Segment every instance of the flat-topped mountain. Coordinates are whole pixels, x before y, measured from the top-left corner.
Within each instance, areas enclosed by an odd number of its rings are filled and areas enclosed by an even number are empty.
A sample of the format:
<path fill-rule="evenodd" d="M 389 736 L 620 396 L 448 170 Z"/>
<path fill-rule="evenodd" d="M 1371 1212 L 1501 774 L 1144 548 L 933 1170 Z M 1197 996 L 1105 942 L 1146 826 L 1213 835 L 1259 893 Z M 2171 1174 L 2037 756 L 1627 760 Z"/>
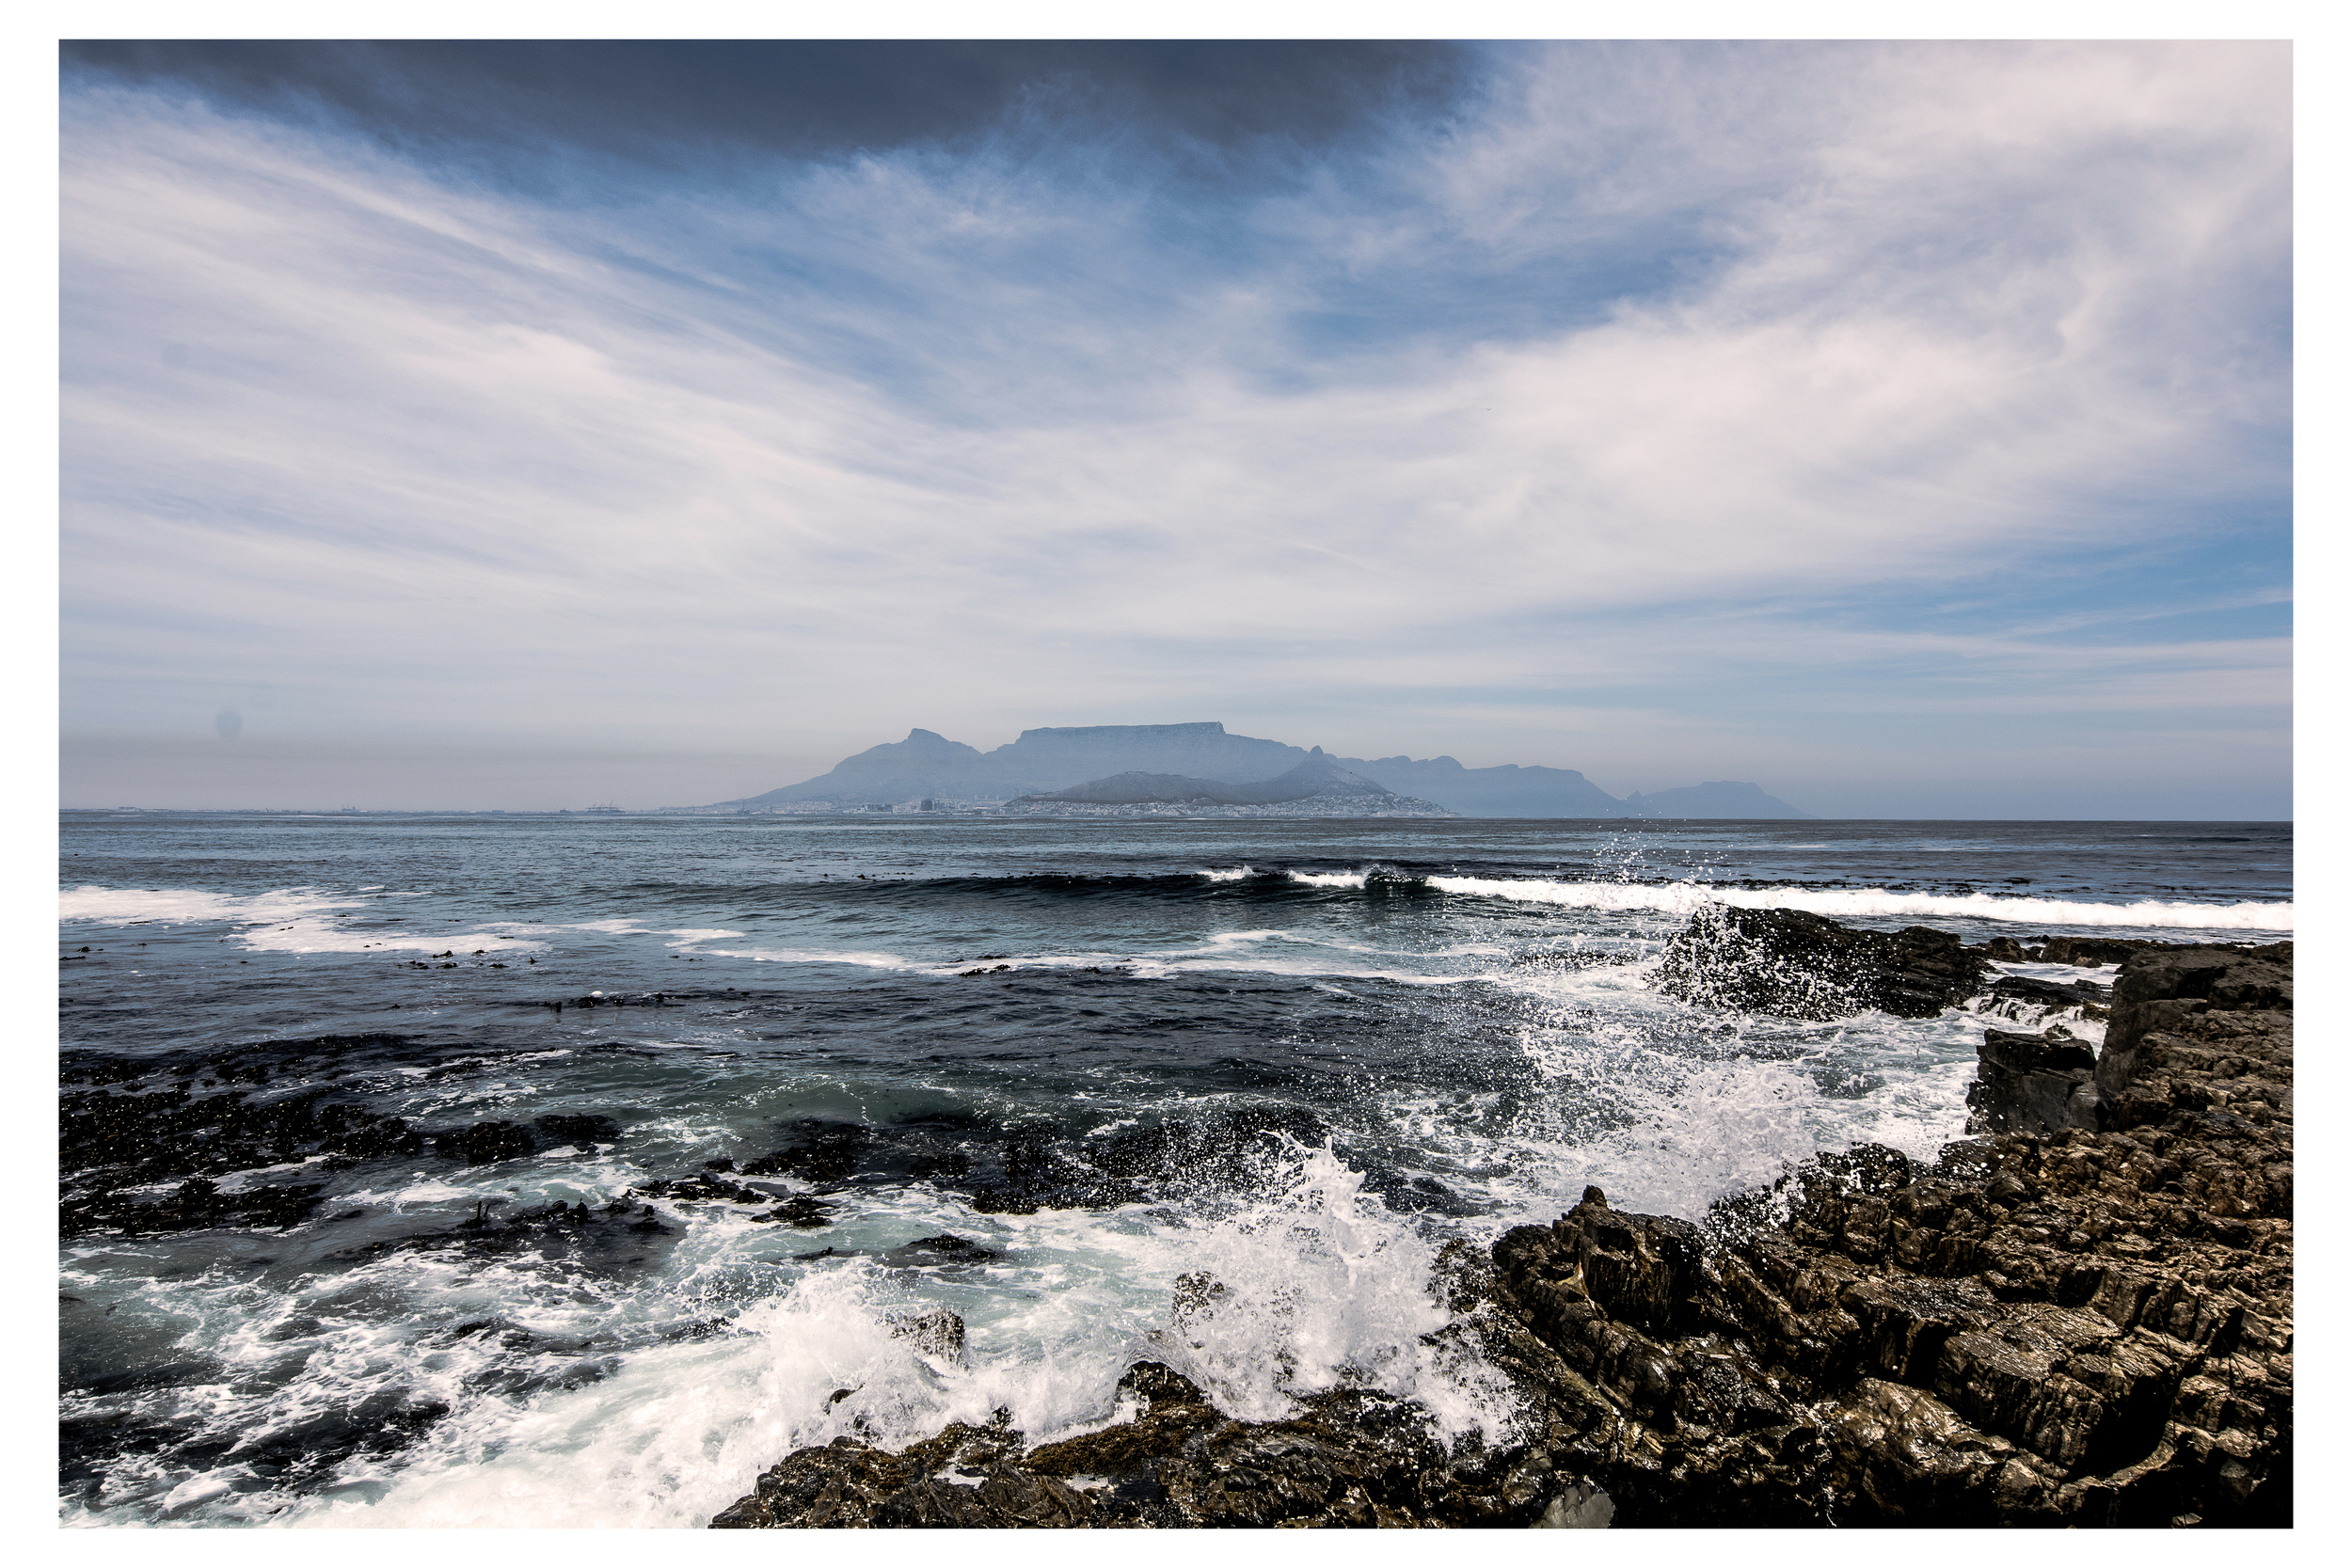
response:
<path fill-rule="evenodd" d="M 1635 792 L 1624 800 L 1629 814 L 1645 817 L 1672 818 L 1814 819 L 1807 814 L 1768 794 L 1753 783 L 1721 781 L 1647 793 Z"/>
<path fill-rule="evenodd" d="M 1573 769 L 1510 765 L 1470 769 L 1453 757 L 1348 759 L 1269 739 L 1228 734 L 1220 721 L 1168 724 L 1048 727 L 1025 730 L 1015 740 L 987 752 L 923 728 L 845 759 L 826 774 L 760 795 L 692 810 L 714 812 L 880 807 L 927 800 L 975 803 L 1042 798 L 1078 804 L 1273 804 L 1360 792 L 1367 800 L 1405 798 L 1469 816 L 1552 818 L 1689 817 L 1796 818 L 1806 816 L 1751 784 L 1708 784 L 1619 800 Z M 1245 785 L 1300 792 L 1243 799 Z M 1291 777 L 1311 764 L 1319 771 Z"/>

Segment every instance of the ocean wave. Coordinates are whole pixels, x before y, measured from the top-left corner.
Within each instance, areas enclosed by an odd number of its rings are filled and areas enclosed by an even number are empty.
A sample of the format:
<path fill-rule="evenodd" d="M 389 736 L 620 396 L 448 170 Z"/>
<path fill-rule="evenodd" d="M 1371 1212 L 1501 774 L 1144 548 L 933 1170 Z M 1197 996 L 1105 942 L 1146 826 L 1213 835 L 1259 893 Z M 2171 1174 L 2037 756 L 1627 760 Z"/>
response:
<path fill-rule="evenodd" d="M 1741 888 L 1691 880 L 1659 883 L 1446 876 L 1419 877 L 1379 866 L 1343 872 L 1302 871 L 1263 872 L 1245 867 L 1200 874 L 1222 883 L 1251 876 L 1322 891 L 1386 886 L 1597 911 L 1688 915 L 1712 904 L 1744 908 L 1791 908 L 1836 918 L 1974 919 L 2029 926 L 2292 932 L 2295 908 L 2291 902 L 2205 903 L 2183 900 L 2146 900 L 2112 903 L 1985 894 L 1904 893 L 1883 889 Z"/>
<path fill-rule="evenodd" d="M 2294 904 L 2248 902 L 2214 904 L 2165 900 L 2099 903 L 1983 894 L 1950 895 L 1897 893 L 1881 889 L 1830 890 L 1786 887 L 1760 889 L 1730 888 L 1692 881 L 1657 884 L 1431 877 L 1426 884 L 1446 893 L 1594 910 L 1692 913 L 1710 904 L 1745 908 L 1791 908 L 1834 918 L 1962 918 L 2036 926 L 2291 931 L 2294 927 Z"/>

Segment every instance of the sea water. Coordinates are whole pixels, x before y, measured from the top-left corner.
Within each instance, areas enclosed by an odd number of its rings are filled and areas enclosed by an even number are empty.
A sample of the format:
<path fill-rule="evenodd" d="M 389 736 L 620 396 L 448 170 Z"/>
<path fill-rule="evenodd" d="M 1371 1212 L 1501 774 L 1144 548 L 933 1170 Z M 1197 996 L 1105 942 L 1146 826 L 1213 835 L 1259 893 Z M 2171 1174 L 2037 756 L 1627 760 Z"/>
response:
<path fill-rule="evenodd" d="M 848 1433 L 892 1448 L 961 1421 L 1008 1420 L 1040 1442 L 1119 1420 L 1117 1379 L 1137 1358 L 1175 1363 L 1235 1418 L 1273 1418 L 1316 1389 L 1370 1384 L 1422 1402 L 1444 1433 L 1500 1433 L 1516 1414 L 1502 1381 L 1430 1335 L 1447 1317 L 1426 1284 L 1439 1247 L 1556 1215 L 1596 1182 L 1622 1208 L 1688 1216 L 1818 1150 L 1871 1139 L 1925 1158 L 1960 1134 L 1983 1016 L 1804 1022 L 1692 1009 L 1650 989 L 1662 945 L 1708 902 L 1803 909 L 1862 927 L 1928 924 L 1970 939 L 2052 934 L 2267 941 L 2292 934 L 2291 830 L 2280 824 L 1367 822 L 82 813 L 63 816 L 61 1034 L 69 1079 L 342 1101 L 432 1130 L 568 1114 L 607 1117 L 618 1132 L 484 1164 L 427 1154 L 229 1174 L 220 1187 L 325 1183 L 325 1202 L 293 1227 L 72 1238 L 61 1260 L 62 1518 L 85 1526 L 698 1526 L 789 1449 Z M 1151 1127 L 1206 1127 L 1262 1113 L 1247 1180 L 1154 1187 L 1089 1208 L 987 1203 L 973 1190 L 1021 1148 L 1071 1156 Z M 759 1184 L 834 1206 L 822 1229 L 755 1222 L 746 1205 L 630 1196 L 646 1183 L 777 1150 L 830 1127 L 863 1137 L 847 1169 Z M 622 1251 L 465 1245 L 469 1217 L 622 1200 L 649 1203 L 660 1230 Z M 904 1319 L 943 1307 L 965 1323 L 961 1350 L 902 1332 Z M 229 1081 L 245 1061 L 270 1063 L 266 1085 Z M 909 1248 L 948 1235 L 969 1251 Z"/>

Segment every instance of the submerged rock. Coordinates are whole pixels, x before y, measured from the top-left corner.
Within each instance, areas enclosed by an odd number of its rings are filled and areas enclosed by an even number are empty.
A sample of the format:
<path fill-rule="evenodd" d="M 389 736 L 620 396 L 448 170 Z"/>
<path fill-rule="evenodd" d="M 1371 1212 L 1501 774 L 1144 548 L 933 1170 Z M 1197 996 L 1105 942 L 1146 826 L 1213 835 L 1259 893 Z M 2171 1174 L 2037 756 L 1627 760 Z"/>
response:
<path fill-rule="evenodd" d="M 1670 942 L 1657 974 L 1657 989 L 1695 1005 L 1814 1020 L 1833 1019 L 1873 1008 L 1902 1018 L 1929 1018 L 1981 990 L 1991 962 L 1981 950 L 1968 948 L 1955 936 L 1915 926 L 1890 934 L 1849 927 L 1800 910 L 1708 907 Z"/>

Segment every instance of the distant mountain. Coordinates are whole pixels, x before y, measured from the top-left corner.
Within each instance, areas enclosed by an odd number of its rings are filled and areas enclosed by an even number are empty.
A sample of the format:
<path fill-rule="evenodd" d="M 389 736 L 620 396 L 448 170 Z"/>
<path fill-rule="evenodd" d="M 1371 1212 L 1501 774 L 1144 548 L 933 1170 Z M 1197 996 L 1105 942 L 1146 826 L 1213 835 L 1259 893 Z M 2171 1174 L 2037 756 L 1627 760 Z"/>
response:
<path fill-rule="evenodd" d="M 1017 803 L 1061 801 L 1094 804 L 1199 803 L 1232 806 L 1281 804 L 1317 798 L 1359 798 L 1370 804 L 1416 804 L 1371 781 L 1336 765 L 1318 746 L 1301 765 L 1268 781 L 1238 784 L 1182 776 L 1128 771 L 1058 791 L 1023 797 Z"/>
<path fill-rule="evenodd" d="M 880 745 L 846 759 L 824 776 L 721 806 L 743 810 L 814 800 L 858 805 L 893 803 L 913 799 L 1000 800 L 1061 789 L 1126 770 L 1250 783 L 1274 777 L 1308 759 L 1308 751 L 1279 742 L 1228 735 L 1219 721 L 1178 724 L 1041 728 L 1024 731 L 1016 740 L 987 753 L 923 729 L 914 729 L 902 742 Z"/>
<path fill-rule="evenodd" d="M 1755 784 L 1723 781 L 1629 796 L 1625 802 L 1631 815 L 1651 818 L 1813 820 L 1813 816 L 1768 794 Z"/>
<path fill-rule="evenodd" d="M 713 812 L 763 812 L 804 804 L 871 808 L 920 800 L 1004 801 L 1025 797 L 1058 797 L 1073 803 L 1153 803 L 1167 791 L 1171 802 L 1279 803 L 1273 799 L 1240 801 L 1235 789 L 1287 779 L 1280 788 L 1300 787 L 1306 781 L 1289 776 L 1312 761 L 1327 770 L 1317 787 L 1279 800 L 1336 795 L 1331 775 L 1345 775 L 1359 786 L 1471 816 L 1551 818 L 1703 817 L 1804 818 L 1806 815 L 1747 784 L 1715 783 L 1616 800 L 1574 769 L 1510 765 L 1469 769 L 1453 757 L 1339 758 L 1277 741 L 1228 734 L 1219 721 L 1171 724 L 1052 727 L 1025 730 L 1016 740 L 986 752 L 918 727 L 900 742 L 881 744 L 846 759 L 824 775 L 757 796 L 691 810 Z M 1132 793 L 1125 802 L 1068 793 L 1099 789 Z"/>
<path fill-rule="evenodd" d="M 1513 765 L 1470 769 L 1449 755 L 1417 761 L 1401 755 L 1371 761 L 1341 758 L 1343 766 L 1391 790 L 1428 800 L 1464 816 L 1486 817 L 1616 817 L 1630 815 L 1626 805 L 1589 782 L 1579 770 Z"/>

